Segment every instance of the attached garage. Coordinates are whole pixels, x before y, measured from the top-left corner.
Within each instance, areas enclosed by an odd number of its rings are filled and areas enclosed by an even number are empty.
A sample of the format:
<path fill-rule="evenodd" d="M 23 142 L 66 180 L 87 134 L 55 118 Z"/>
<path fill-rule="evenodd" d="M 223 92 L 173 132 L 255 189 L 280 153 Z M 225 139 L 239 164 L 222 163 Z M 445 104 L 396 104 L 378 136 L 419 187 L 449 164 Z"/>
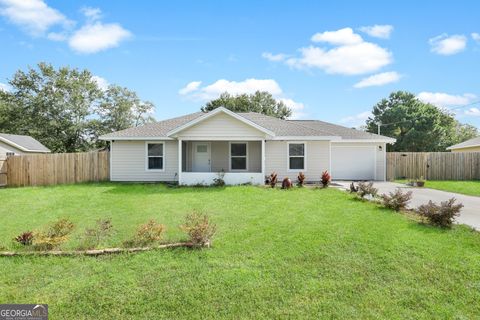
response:
<path fill-rule="evenodd" d="M 340 143 L 336 145 L 332 143 L 331 150 L 331 173 L 334 180 L 376 180 L 379 178 L 376 176 L 377 168 L 377 145 L 354 145 L 348 144 L 344 145 Z"/>

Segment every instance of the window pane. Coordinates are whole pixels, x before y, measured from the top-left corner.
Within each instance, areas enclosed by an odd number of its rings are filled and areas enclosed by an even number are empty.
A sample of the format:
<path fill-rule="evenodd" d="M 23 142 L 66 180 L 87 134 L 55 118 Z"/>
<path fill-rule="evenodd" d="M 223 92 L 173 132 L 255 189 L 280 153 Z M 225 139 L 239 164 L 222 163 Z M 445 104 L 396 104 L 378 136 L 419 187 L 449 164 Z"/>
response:
<path fill-rule="evenodd" d="M 297 169 L 304 170 L 304 157 L 290 157 L 290 169 Z"/>
<path fill-rule="evenodd" d="M 232 157 L 231 160 L 231 164 L 232 170 L 246 170 L 246 157 Z"/>
<path fill-rule="evenodd" d="M 246 156 L 247 148 L 245 143 L 232 143 L 231 146 L 231 156 Z"/>
<path fill-rule="evenodd" d="M 292 156 L 303 156 L 304 154 L 304 144 L 289 144 L 289 155 Z"/>
<path fill-rule="evenodd" d="M 151 169 L 163 169 L 163 157 L 149 157 L 148 162 L 148 168 Z"/>
<path fill-rule="evenodd" d="M 151 156 L 163 156 L 163 144 L 148 144 L 148 155 Z"/>
<path fill-rule="evenodd" d="M 209 150 L 208 149 L 207 145 L 197 145 L 197 153 L 205 153 Z"/>

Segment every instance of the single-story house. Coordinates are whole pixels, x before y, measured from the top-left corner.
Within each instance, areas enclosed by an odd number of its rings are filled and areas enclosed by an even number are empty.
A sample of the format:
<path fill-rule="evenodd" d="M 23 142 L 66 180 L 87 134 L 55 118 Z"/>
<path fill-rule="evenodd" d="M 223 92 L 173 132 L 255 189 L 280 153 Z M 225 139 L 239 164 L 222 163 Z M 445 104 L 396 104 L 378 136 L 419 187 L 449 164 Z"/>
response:
<path fill-rule="evenodd" d="M 17 155 L 42 153 L 50 153 L 51 151 L 37 140 L 29 136 L 0 133 L 0 160 L 2 160 L 9 156 Z"/>
<path fill-rule="evenodd" d="M 480 152 L 480 137 L 476 137 L 471 139 L 455 145 L 449 147 L 446 149 L 452 152 Z"/>
<path fill-rule="evenodd" d="M 110 141 L 110 176 L 112 181 L 161 181 L 176 182 L 187 185 L 198 184 L 209 184 L 221 174 L 227 184 L 239 184 L 243 183 L 262 184 L 271 172 L 277 172 L 279 180 L 288 177 L 295 181 L 300 171 L 304 173 L 308 181 L 319 181 L 323 171 L 327 169 L 335 180 L 386 180 L 386 144 L 395 142 L 395 139 L 316 120 L 284 120 L 258 113 L 236 113 L 221 107 L 207 113 L 200 112 L 103 135 L 100 139 Z"/>

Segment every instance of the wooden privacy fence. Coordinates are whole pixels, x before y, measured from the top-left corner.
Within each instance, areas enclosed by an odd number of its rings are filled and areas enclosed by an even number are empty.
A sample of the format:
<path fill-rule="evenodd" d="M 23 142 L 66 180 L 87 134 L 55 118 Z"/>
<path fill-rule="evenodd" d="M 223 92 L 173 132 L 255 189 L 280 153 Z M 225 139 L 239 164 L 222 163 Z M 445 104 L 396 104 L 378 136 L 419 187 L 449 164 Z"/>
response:
<path fill-rule="evenodd" d="M 3 186 L 5 186 L 7 183 L 7 177 L 6 164 L 6 160 L 0 159 L 0 187 Z"/>
<path fill-rule="evenodd" d="M 88 152 L 84 153 L 43 154 L 24 155 L 8 157 L 6 161 L 6 184 L 9 186 L 21 186 L 50 185 L 76 183 L 94 181 L 103 181 L 109 179 L 109 152 Z"/>
<path fill-rule="evenodd" d="M 389 152 L 387 155 L 387 180 L 391 180 L 407 178 L 408 179 L 423 178 L 429 180 L 471 180 L 480 179 L 480 152 L 457 153 L 445 152 Z"/>

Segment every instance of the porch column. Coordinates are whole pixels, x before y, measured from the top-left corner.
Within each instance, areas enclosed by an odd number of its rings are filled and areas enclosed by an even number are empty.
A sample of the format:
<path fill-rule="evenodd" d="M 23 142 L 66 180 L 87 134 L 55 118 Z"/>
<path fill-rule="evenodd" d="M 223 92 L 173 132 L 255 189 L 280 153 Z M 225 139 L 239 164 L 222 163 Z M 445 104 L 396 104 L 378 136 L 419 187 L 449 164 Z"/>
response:
<path fill-rule="evenodd" d="M 261 165 L 262 179 L 265 177 L 265 141 L 263 138 L 261 141 Z"/>
<path fill-rule="evenodd" d="M 183 155 L 182 148 L 182 140 L 180 139 L 178 139 L 178 184 L 180 185 L 182 182 L 181 178 L 182 174 Z"/>

